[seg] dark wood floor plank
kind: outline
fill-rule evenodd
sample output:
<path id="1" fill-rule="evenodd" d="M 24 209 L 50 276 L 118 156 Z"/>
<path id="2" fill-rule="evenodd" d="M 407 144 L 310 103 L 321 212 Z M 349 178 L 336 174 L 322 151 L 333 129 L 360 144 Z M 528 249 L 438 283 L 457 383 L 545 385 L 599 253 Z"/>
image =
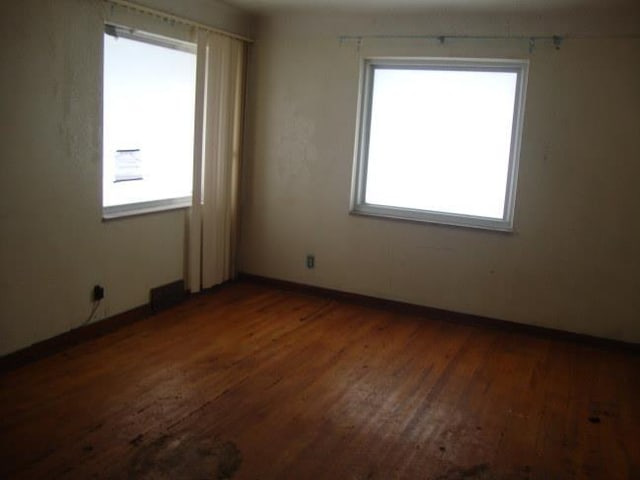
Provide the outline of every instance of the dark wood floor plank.
<path id="1" fill-rule="evenodd" d="M 632 352 L 438 320 L 240 281 L 212 294 L 195 295 L 182 305 L 26 366 L 0 374 L 0 478 L 84 478 L 385 479 L 483 480 L 548 479 L 640 479 L 640 357 Z"/>

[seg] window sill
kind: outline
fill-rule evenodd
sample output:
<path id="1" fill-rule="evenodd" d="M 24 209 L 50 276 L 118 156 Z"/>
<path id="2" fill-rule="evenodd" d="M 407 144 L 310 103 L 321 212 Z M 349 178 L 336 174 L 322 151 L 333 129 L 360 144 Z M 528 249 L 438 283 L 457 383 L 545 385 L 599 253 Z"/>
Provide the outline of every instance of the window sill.
<path id="1" fill-rule="evenodd" d="M 187 208 L 192 205 L 192 201 L 191 197 L 182 197 L 180 198 L 166 199 L 151 201 L 103 207 L 102 218 L 104 221 L 127 217 L 136 216 L 160 212 Z"/>
<path id="2" fill-rule="evenodd" d="M 364 216 L 390 220 L 403 221 L 458 227 L 477 229 L 507 233 L 513 233 L 513 225 L 510 220 L 506 220 L 457 214 L 449 214 L 427 211 L 376 205 L 370 204 L 359 204 L 350 210 L 350 214 L 360 216 Z"/>

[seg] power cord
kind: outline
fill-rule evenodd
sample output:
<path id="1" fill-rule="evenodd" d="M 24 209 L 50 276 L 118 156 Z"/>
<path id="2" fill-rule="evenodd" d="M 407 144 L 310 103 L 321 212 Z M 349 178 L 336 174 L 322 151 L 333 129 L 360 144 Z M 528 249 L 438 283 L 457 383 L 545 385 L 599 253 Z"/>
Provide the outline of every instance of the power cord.
<path id="1" fill-rule="evenodd" d="M 94 301 L 94 306 L 88 318 L 82 323 L 82 327 L 88 324 L 92 321 L 94 316 L 98 309 L 102 301 L 102 299 L 98 299 L 100 300 Z"/>

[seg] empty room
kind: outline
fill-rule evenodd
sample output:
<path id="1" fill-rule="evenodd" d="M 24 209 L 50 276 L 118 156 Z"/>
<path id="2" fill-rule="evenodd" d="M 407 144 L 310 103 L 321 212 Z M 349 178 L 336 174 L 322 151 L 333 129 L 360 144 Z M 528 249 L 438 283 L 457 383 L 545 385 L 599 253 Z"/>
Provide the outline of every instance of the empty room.
<path id="1" fill-rule="evenodd" d="M 640 2 L 632 0 L 5 0 L 1 2 L 0 285 L 0 479 L 364 479 L 485 480 L 640 479 Z"/>

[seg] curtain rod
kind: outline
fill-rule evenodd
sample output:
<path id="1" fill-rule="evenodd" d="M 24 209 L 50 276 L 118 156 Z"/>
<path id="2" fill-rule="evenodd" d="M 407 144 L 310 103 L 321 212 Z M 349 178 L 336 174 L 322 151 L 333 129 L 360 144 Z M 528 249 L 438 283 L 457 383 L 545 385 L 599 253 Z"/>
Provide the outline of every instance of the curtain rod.
<path id="1" fill-rule="evenodd" d="M 448 40 L 524 40 L 528 41 L 529 52 L 532 53 L 536 47 L 536 41 L 551 41 L 556 50 L 559 50 L 564 40 L 571 39 L 640 39 L 640 34 L 599 35 L 493 35 L 397 35 L 372 34 L 368 35 L 343 35 L 338 37 L 339 43 L 342 44 L 348 41 L 356 41 L 359 50 L 363 40 L 370 39 L 413 39 L 436 40 L 442 45 Z"/>
<path id="2" fill-rule="evenodd" d="M 557 35 L 541 36 L 529 36 L 487 35 L 483 36 L 475 35 L 387 35 L 380 34 L 376 35 L 355 35 L 357 36 L 344 35 L 338 37 L 340 45 L 347 41 L 356 41 L 359 50 L 362 40 L 369 39 L 413 39 L 436 40 L 442 45 L 448 40 L 528 40 L 529 52 L 532 53 L 536 46 L 536 41 L 541 40 L 548 40 L 552 42 L 556 50 L 559 50 L 562 43 L 565 37 Z"/>
<path id="3" fill-rule="evenodd" d="M 640 34 L 589 35 L 492 35 L 483 35 L 437 34 L 401 35 L 371 34 L 366 35 L 344 35 L 337 37 L 341 41 L 348 41 L 352 40 L 359 41 L 367 39 L 430 39 L 442 41 L 449 39 L 487 40 L 542 40 L 561 41 L 567 39 L 640 39 Z"/>
<path id="4" fill-rule="evenodd" d="M 221 29 L 174 15 L 164 11 L 143 6 L 127 0 L 102 0 L 107 3 L 120 6 L 140 12 L 162 18 L 163 20 L 167 20 L 222 35 L 249 43 L 254 43 L 253 39 Z"/>

